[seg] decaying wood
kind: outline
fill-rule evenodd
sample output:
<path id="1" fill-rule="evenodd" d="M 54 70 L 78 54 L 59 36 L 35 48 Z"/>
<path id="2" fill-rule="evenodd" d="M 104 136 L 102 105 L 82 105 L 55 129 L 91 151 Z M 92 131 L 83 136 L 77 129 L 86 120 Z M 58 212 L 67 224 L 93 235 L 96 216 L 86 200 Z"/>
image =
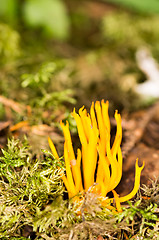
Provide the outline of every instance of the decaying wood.
<path id="1" fill-rule="evenodd" d="M 129 153 L 141 139 L 148 124 L 155 116 L 159 111 L 159 102 L 157 102 L 154 106 L 150 107 L 150 109 L 146 111 L 140 112 L 137 114 L 135 113 L 133 117 L 134 121 L 134 124 L 132 124 L 132 127 L 127 127 L 128 123 L 129 125 L 129 121 L 127 118 L 126 120 L 123 128 L 125 131 L 124 135 L 125 139 L 123 146 L 122 145 L 123 158 L 125 158 Z M 132 120 L 132 117 L 131 118 Z"/>

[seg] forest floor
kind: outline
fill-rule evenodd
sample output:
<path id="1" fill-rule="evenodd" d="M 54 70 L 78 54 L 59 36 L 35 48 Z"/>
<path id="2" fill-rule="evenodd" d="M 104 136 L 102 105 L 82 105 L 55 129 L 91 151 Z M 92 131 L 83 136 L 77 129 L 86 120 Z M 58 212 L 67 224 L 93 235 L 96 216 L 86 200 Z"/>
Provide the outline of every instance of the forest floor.
<path id="1" fill-rule="evenodd" d="M 1 63 L 0 76 L 1 91 L 0 96 L 0 155 L 1 171 L 6 171 L 7 175 L 0 174 L 0 199 L 1 203 L 0 210 L 0 239 L 23 240 L 29 239 L 50 240 L 59 239 L 63 240 L 100 239 L 159 239 L 159 235 L 154 235 L 159 229 L 159 201 L 158 197 L 159 193 L 158 179 L 159 173 L 159 97 L 147 100 L 139 96 L 135 90 L 137 86 L 146 81 L 150 75 L 141 68 L 137 58 L 138 51 L 144 48 L 148 54 L 147 58 L 158 71 L 159 52 L 157 27 L 151 28 L 146 26 L 158 26 L 158 18 L 136 15 L 130 11 L 98 1 L 86 1 L 81 5 L 77 3 L 77 25 L 72 26 L 74 34 L 69 44 L 47 40 L 43 42 L 44 37 L 39 42 L 35 32 L 29 39 L 26 32 L 21 38 L 24 51 L 17 57 L 8 60 L 5 55 Z M 32 158 L 28 161 L 27 152 L 25 162 L 33 171 L 33 175 L 36 168 L 35 159 L 44 159 L 47 154 L 40 149 L 49 151 L 48 136 L 53 140 L 61 157 L 63 153 L 63 145 L 64 139 L 59 122 L 68 120 L 75 150 L 80 144 L 75 123 L 71 115 L 74 108 L 78 111 L 83 105 L 89 110 L 91 103 L 102 99 L 109 101 L 109 107 L 111 127 L 111 136 L 113 140 L 116 132 L 116 123 L 113 115 L 116 109 L 121 114 L 123 134 L 121 148 L 123 157 L 123 170 L 121 182 L 116 190 L 120 197 L 128 194 L 133 189 L 135 177 L 135 162 L 138 157 L 140 167 L 145 161 L 145 166 L 141 175 L 141 187 L 146 186 L 146 190 L 141 189 L 131 203 L 123 205 L 123 214 L 116 218 L 106 219 L 99 213 L 100 217 L 95 218 L 94 211 L 89 209 L 90 200 L 84 204 L 90 216 L 73 219 L 72 214 L 73 210 L 68 208 L 69 203 L 57 197 L 57 206 L 51 206 L 53 196 L 47 195 L 44 189 L 40 189 L 37 195 L 39 206 L 27 205 L 28 199 L 21 199 L 15 194 L 17 198 L 14 200 L 12 189 L 24 176 L 20 175 L 24 166 L 22 151 L 22 159 L 12 159 L 23 165 L 17 165 L 4 169 L 3 149 L 7 149 L 8 139 L 23 141 L 26 135 L 31 149 Z M 71 223 L 59 227 L 59 223 L 64 218 L 71 219 Z M 15 213 L 14 220 L 10 214 L 12 208 L 22 215 L 18 218 Z M 69 11 L 74 11 L 74 2 L 70 0 Z M 58 216 L 56 220 L 48 213 L 55 211 Z M 14 174 L 13 183 L 9 180 L 10 174 Z M 40 162 L 39 171 L 43 168 L 44 162 Z M 9 183 L 11 187 L 7 192 L 5 188 Z M 20 48 L 17 42 L 13 50 Z M 41 205 L 43 194 L 46 201 Z M 50 166 L 50 161 L 48 157 L 46 166 Z M 123 25 L 121 35 L 118 30 Z M 9 213 L 2 208 L 4 204 Z M 68 200 L 67 193 L 62 195 Z M 85 24 L 78 25 L 78 20 Z M 7 231 L 3 230 L 5 223 Z M 47 231 L 43 228 L 46 224 Z M 28 177 L 27 182 L 32 181 Z M 23 190 L 23 184 L 19 187 Z M 45 219 L 45 213 L 49 220 Z M 8 199 L 11 195 L 13 200 Z M 111 226 L 116 226 L 117 230 Z"/>

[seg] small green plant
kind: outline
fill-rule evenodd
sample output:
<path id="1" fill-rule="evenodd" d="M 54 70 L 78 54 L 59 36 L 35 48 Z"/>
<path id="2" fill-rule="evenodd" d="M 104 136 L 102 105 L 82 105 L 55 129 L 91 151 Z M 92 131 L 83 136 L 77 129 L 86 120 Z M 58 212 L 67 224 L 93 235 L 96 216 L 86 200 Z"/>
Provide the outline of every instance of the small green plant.
<path id="1" fill-rule="evenodd" d="M 62 85 L 60 91 L 54 90 L 56 89 L 55 84 L 56 86 L 57 77 L 58 77 L 60 73 L 64 72 L 66 75 L 65 77 L 69 78 L 69 75 L 72 74 L 73 69 L 70 69 L 66 74 L 65 72 L 65 68 L 67 68 L 67 63 L 61 60 L 61 61 L 48 62 L 48 63 L 43 64 L 37 73 L 33 74 L 24 74 L 22 75 L 22 79 L 21 86 L 24 88 L 29 88 L 32 92 L 34 97 L 30 98 L 29 100 L 32 106 L 37 107 L 37 106 L 46 108 L 52 106 L 58 106 L 62 103 L 64 102 L 68 102 L 74 104 L 76 100 L 72 97 L 73 93 L 74 92 L 70 89 L 64 89 L 64 91 Z"/>
<path id="2" fill-rule="evenodd" d="M 25 140 L 22 145 L 19 142 L 19 140 L 12 139 L 10 140 L 9 138 L 7 146 L 8 147 L 7 150 L 3 149 L 2 150 L 3 155 L 4 156 L 0 157 L 0 175 L 3 179 L 4 175 L 11 184 L 12 179 L 10 178 L 10 174 L 13 170 L 15 168 L 21 167 L 25 165 L 26 161 L 26 160 L 29 156 L 29 151 L 28 143 L 26 139 Z"/>
<path id="3" fill-rule="evenodd" d="M 21 76 L 22 80 L 21 85 L 23 88 L 28 87 L 35 89 L 38 87 L 43 87 L 43 85 L 48 84 L 50 80 L 53 73 L 55 73 L 56 70 L 57 72 L 57 64 L 54 62 L 48 62 L 50 63 L 43 64 L 37 73 L 33 74 L 24 74 Z"/>
<path id="4" fill-rule="evenodd" d="M 158 211 L 158 207 L 157 204 L 149 203 L 147 207 L 147 205 L 143 206 L 142 201 L 142 197 L 141 199 L 137 201 L 133 204 L 131 202 L 127 202 L 129 203 L 129 207 L 125 208 L 123 208 L 123 212 L 121 213 L 117 216 L 118 220 L 118 224 L 119 223 L 124 219 L 129 226 L 132 224 L 134 229 L 134 231 L 138 231 L 140 236 L 145 236 L 145 229 L 149 229 L 147 228 L 150 227 L 150 229 L 155 228 L 156 224 L 159 220 L 159 218 L 157 215 Z"/>
<path id="5" fill-rule="evenodd" d="M 121 223 L 126 221 L 127 224 L 131 230 L 132 231 L 129 230 L 131 236 L 141 237 L 143 239 L 150 239 L 150 237 L 154 237 L 151 239 L 158 239 L 159 237 L 158 231 L 159 227 L 158 223 L 159 221 L 159 206 L 158 197 L 159 185 L 157 180 L 153 181 L 151 181 L 153 185 L 149 186 L 143 185 L 142 190 L 142 194 L 145 196 L 138 195 L 137 199 L 136 200 L 132 202 L 128 202 L 129 206 L 123 208 L 123 212 L 118 214 L 117 219 L 117 223 Z"/>

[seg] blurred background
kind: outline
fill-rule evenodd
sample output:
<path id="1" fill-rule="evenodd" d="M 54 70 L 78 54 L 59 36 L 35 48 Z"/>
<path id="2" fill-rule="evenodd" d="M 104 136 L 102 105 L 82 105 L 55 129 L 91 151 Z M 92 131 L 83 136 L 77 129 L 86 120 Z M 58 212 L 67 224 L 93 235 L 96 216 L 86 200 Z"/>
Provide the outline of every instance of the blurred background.
<path id="1" fill-rule="evenodd" d="M 89 108 L 92 101 L 104 99 L 110 101 L 110 113 L 113 113 L 115 109 L 128 113 L 149 105 L 157 100 L 159 96 L 159 73 L 158 69 L 159 55 L 159 1 L 155 0 L 146 0 L 142 1 L 132 0 L 83 0 L 79 1 L 75 0 L 0 0 L 0 121 L 10 121 L 11 125 L 22 122 L 17 128 L 24 126 L 36 126 L 41 124 L 42 128 L 33 130 L 38 132 L 46 131 L 46 125 L 51 127 L 58 126 L 59 119 L 67 119 L 70 123 L 70 127 L 74 128 L 74 123 L 71 117 L 70 112 L 74 106 L 77 108 L 84 105 Z M 10 130 L 15 131 L 16 127 Z"/>

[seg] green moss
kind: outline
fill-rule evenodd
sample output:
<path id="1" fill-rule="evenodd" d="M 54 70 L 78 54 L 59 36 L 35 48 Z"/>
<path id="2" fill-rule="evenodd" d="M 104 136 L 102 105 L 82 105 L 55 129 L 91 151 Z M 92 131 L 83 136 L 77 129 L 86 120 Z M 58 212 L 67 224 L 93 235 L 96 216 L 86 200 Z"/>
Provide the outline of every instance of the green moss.
<path id="1" fill-rule="evenodd" d="M 58 167 L 65 169 L 63 159 L 57 162 L 49 152 L 43 150 L 44 156 L 42 159 L 36 159 L 32 154 L 26 140 L 22 142 L 13 139 L 8 141 L 8 148 L 3 151 L 3 155 L 0 159 L 0 172 L 1 176 L 0 181 L 0 239 L 4 240 L 7 239 L 27 239 L 21 235 L 26 234 L 32 239 L 33 234 L 38 239 L 42 240 L 53 239 L 68 239 L 72 236 L 75 239 L 90 239 L 94 237 L 102 236 L 111 239 L 124 239 L 124 233 L 131 239 L 134 235 L 145 239 L 149 239 L 154 236 L 158 237 L 159 205 L 158 197 L 159 185 L 157 182 L 152 182 L 152 187 L 144 186 L 142 190 L 145 197 L 138 195 L 137 199 L 123 207 L 123 212 L 113 216 L 110 210 L 103 207 L 95 196 L 89 192 L 86 193 L 85 200 L 80 209 L 81 214 L 77 214 L 77 206 L 73 202 L 68 200 L 65 191 Z M 31 229 L 29 233 L 27 228 Z"/>

